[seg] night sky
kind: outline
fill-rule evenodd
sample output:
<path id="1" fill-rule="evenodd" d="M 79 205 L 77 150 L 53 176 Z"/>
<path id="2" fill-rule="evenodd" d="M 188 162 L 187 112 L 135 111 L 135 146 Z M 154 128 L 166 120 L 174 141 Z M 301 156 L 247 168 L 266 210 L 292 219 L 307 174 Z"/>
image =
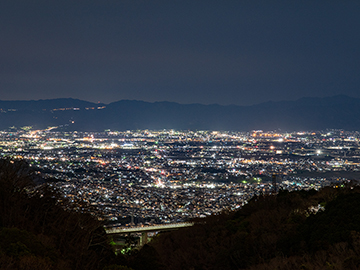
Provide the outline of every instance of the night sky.
<path id="1" fill-rule="evenodd" d="M 170 101 L 186 103 L 251 105 L 271 100 L 295 100 L 302 97 L 322 97 L 343 94 L 360 98 L 360 1 L 330 1 L 258 1 L 254 0 L 232 1 L 178 1 L 174 0 L 158 1 L 115 0 L 111 1 L 23 0 L 2 0 L 0 4 L 0 100 L 30 100 L 71 97 L 91 101 L 108 103 L 123 99 L 132 99 L 148 101 Z"/>

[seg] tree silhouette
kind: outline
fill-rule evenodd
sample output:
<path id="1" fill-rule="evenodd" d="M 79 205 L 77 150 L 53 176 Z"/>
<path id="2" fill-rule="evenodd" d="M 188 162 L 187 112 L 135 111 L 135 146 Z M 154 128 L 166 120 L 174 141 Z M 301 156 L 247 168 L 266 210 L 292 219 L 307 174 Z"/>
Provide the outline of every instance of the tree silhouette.
<path id="1" fill-rule="evenodd" d="M 25 232 L 25 238 L 18 240 L 13 234 L 13 241 L 0 249 L 0 262 L 10 269 L 12 264 L 16 270 L 22 265 L 33 265 L 35 270 L 41 264 L 45 270 L 48 266 L 52 269 L 99 269 L 115 260 L 115 256 L 108 243 L 108 239 L 101 223 L 93 216 L 87 213 L 71 211 L 73 206 L 59 194 L 45 185 L 35 188 L 34 180 L 37 176 L 25 162 L 6 159 L 0 161 L 0 228 L 16 228 L 18 234 Z M 48 250 L 54 250 L 51 256 L 42 249 L 43 245 Z M 31 248 L 30 242 L 39 243 L 38 248 Z M 34 241 L 25 241 L 31 234 Z"/>

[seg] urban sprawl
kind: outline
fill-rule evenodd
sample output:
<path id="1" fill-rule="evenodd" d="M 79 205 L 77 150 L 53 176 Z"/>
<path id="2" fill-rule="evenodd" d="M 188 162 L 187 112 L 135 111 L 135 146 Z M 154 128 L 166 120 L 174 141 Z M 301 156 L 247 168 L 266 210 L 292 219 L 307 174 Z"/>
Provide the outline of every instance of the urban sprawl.
<path id="1" fill-rule="evenodd" d="M 330 130 L 319 132 L 296 132 L 290 133 L 254 131 L 247 132 L 199 131 L 178 131 L 172 130 L 152 131 L 148 130 L 117 132 L 113 131 L 97 132 L 60 132 L 53 128 L 42 130 L 34 130 L 30 127 L 0 132 L 1 156 L 26 160 L 30 165 L 50 186 L 58 191 L 71 202 L 81 202 L 87 205 L 76 204 L 78 212 L 86 209 L 114 226 L 143 226 L 155 224 L 175 223 L 239 208 L 256 195 L 275 193 L 274 185 L 279 190 L 318 189 L 327 185 L 339 186 L 360 178 L 360 133 L 340 130 Z"/>

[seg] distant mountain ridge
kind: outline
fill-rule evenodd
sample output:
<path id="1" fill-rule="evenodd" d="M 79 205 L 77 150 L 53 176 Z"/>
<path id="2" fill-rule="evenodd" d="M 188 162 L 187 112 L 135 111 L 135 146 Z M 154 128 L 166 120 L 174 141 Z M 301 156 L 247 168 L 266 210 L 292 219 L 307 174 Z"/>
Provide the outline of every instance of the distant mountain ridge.
<path id="1" fill-rule="evenodd" d="M 221 130 L 248 131 L 254 129 L 274 130 L 279 129 L 286 131 L 332 129 L 360 130 L 360 99 L 341 95 L 331 97 L 319 98 L 303 98 L 293 101 L 267 102 L 251 106 L 186 104 L 181 104 L 173 102 L 149 102 L 130 100 L 122 100 L 108 104 L 96 103 L 70 98 L 22 101 L 0 101 L 0 129 L 3 130 L 13 126 L 17 127 L 30 126 L 41 129 L 51 126 L 56 126 L 66 130 L 102 131 L 106 129 L 115 130 L 153 129 L 204 130 Z"/>

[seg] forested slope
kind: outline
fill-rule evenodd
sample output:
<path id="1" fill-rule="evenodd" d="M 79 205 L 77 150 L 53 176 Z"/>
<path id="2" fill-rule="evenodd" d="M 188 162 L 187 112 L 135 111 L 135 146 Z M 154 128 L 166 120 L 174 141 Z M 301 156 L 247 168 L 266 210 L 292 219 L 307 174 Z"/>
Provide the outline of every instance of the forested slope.
<path id="1" fill-rule="evenodd" d="M 25 162 L 15 162 L 11 160 L 0 160 L 0 269 L 101 269 L 115 258 L 109 245 L 104 231 L 100 223 L 92 215 L 70 211 L 66 211 L 59 203 L 60 196 L 46 187 L 41 190 L 32 189 L 33 178 L 36 177 Z M 62 199 L 62 204 L 68 203 Z"/>
<path id="2" fill-rule="evenodd" d="M 262 196 L 253 198 L 244 208 L 236 212 L 226 213 L 201 220 L 194 227 L 161 235 L 150 244 L 159 254 L 163 264 L 167 265 L 169 269 L 298 269 L 359 269 L 360 265 L 360 187 L 345 187 L 329 187 L 317 192 L 313 190 L 292 192 L 282 191 L 276 196 Z"/>

